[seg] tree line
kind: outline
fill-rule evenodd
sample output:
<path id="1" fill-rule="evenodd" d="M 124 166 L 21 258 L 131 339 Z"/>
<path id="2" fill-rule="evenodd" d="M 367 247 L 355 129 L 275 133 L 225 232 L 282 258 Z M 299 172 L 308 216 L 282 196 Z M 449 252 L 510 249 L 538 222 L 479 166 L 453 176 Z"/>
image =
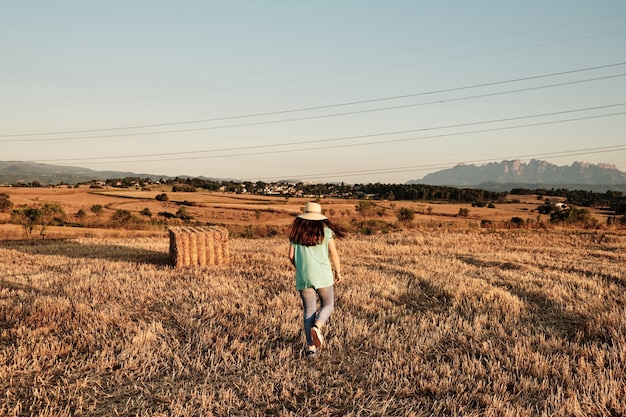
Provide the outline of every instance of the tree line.
<path id="1" fill-rule="evenodd" d="M 298 195 L 311 196 L 330 196 L 346 198 L 382 200 L 403 200 L 414 201 L 421 200 L 440 201 L 458 203 L 487 202 L 504 202 L 508 193 L 491 191 L 480 189 L 459 188 L 447 186 L 439 186 L 420 184 L 391 184 L 375 183 L 350 185 L 343 183 L 305 183 L 301 182 L 289 183 L 266 183 L 262 181 L 252 182 L 220 181 L 206 180 L 198 178 L 176 178 L 164 182 L 170 184 L 183 184 L 212 191 L 221 190 L 228 192 L 247 192 L 255 194 L 267 194 L 269 189 L 283 186 L 282 195 L 290 197 Z"/>
<path id="2" fill-rule="evenodd" d="M 517 188 L 511 190 L 511 194 L 521 195 L 536 194 L 540 200 L 545 196 L 557 196 L 565 198 L 568 204 L 586 207 L 604 208 L 614 212 L 617 215 L 621 215 L 626 214 L 626 197 L 622 191 L 613 191 L 609 190 L 603 193 L 600 193 L 584 190 L 554 189 L 531 189 Z"/>
<path id="3" fill-rule="evenodd" d="M 360 184 L 330 183 L 280 182 L 267 183 L 262 181 L 213 180 L 201 178 L 181 177 L 162 179 L 158 181 L 149 178 L 127 177 L 107 179 L 103 182 L 107 186 L 126 188 L 135 187 L 145 187 L 158 183 L 172 186 L 174 192 L 188 192 L 200 189 L 238 193 L 249 193 L 262 195 L 277 194 L 287 197 L 301 196 L 310 197 L 335 197 L 361 199 L 411 201 L 436 201 L 454 203 L 504 203 L 509 193 L 470 188 L 462 188 L 421 184 L 396 184 L 376 183 Z M 571 190 L 563 188 L 540 189 L 513 188 L 509 194 L 520 195 L 536 194 L 539 201 L 546 196 L 557 196 L 565 198 L 570 205 L 601 208 L 613 211 L 617 215 L 626 214 L 626 197 L 622 191 L 608 191 L 601 193 L 585 190 Z M 30 184 L 30 186 L 42 186 L 39 184 Z M 95 187 L 95 180 L 91 185 Z"/>

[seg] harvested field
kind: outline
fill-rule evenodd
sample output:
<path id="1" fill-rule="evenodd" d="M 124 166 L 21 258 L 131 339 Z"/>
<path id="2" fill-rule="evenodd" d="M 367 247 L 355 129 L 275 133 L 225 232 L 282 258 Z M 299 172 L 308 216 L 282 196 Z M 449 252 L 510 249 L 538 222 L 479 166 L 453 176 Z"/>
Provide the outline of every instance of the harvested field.
<path id="1" fill-rule="evenodd" d="M 192 192 L 166 192 L 161 188 L 147 191 L 113 188 L 99 190 L 58 188 L 33 188 L 1 187 L 0 192 L 7 194 L 16 207 L 40 205 L 46 203 L 58 203 L 64 208 L 69 220 L 78 223 L 85 223 L 85 227 L 102 226 L 119 210 L 126 210 L 144 221 L 162 221 L 160 214 L 167 213 L 173 216 L 182 207 L 188 212 L 194 222 L 236 228 L 261 225 L 278 228 L 288 227 L 294 217 L 311 198 L 288 198 L 280 196 L 265 196 L 204 191 Z M 320 200 L 325 214 L 335 222 L 347 224 L 352 222 L 377 221 L 393 224 L 397 222 L 397 214 L 401 207 L 415 211 L 414 225 L 468 227 L 479 226 L 482 221 L 507 222 L 516 217 L 531 223 L 549 223 L 549 215 L 538 215 L 536 208 L 543 203 L 534 195 L 510 195 L 508 203 L 497 204 L 495 208 L 474 207 L 470 204 L 454 204 L 437 202 L 397 201 L 376 200 L 372 202 L 374 207 L 367 217 L 357 212 L 358 199 L 324 198 Z M 609 214 L 604 209 L 587 208 L 600 225 L 606 225 Z M 103 213 L 96 215 L 90 211 L 93 205 L 102 205 Z M 0 223 L 10 221 L 9 211 L 0 214 Z M 156 201 L 156 195 L 167 193 L 168 201 Z M 468 211 L 468 216 L 459 216 L 460 208 Z M 77 219 L 76 215 L 82 209 L 86 217 Z M 140 213 L 147 209 L 152 214 L 148 218 Z"/>
<path id="2" fill-rule="evenodd" d="M 295 290 L 284 237 L 261 239 L 230 239 L 230 264 L 174 270 L 169 264 L 168 236 L 132 235 L 81 237 L 42 241 L 6 240 L 0 243 L 0 388 L 5 393 L 0 401 L 1 416 L 98 416 L 299 415 L 364 416 L 589 416 L 626 414 L 626 234 L 608 231 L 449 230 L 423 229 L 373 236 L 352 236 L 338 243 L 345 278 L 337 288 L 336 308 L 326 330 L 327 345 L 315 362 L 301 357 L 303 343 L 300 299 Z"/>

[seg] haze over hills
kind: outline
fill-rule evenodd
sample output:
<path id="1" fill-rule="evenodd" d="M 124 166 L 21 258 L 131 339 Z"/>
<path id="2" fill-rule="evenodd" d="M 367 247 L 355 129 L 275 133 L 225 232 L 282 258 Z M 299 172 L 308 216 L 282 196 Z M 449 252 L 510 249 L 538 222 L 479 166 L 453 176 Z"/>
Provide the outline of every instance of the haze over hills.
<path id="1" fill-rule="evenodd" d="M 129 172 L 127 171 L 98 171 L 82 167 L 62 166 L 23 161 L 0 161 L 0 185 L 23 184 L 27 184 L 37 181 L 43 185 L 70 184 L 84 183 L 96 180 L 102 180 L 122 178 L 133 178 L 150 179 L 156 181 L 163 179 L 184 178 L 191 177 L 187 175 L 179 175 L 175 176 L 159 174 Z M 224 181 L 237 181 L 236 179 L 226 178 L 197 177 L 205 180 Z"/>
<path id="2" fill-rule="evenodd" d="M 36 181 L 44 185 L 50 185 L 63 183 L 72 184 L 87 182 L 94 180 L 103 180 L 111 178 L 137 177 L 154 179 L 167 178 L 167 176 L 162 176 L 150 174 L 139 174 L 130 172 L 112 171 L 97 171 L 81 167 L 61 166 L 37 163 L 33 162 L 11 161 L 0 161 L 0 184 L 16 184 L 23 183 L 27 184 Z"/>
<path id="3" fill-rule="evenodd" d="M 545 161 L 532 160 L 527 163 L 516 160 L 485 164 L 481 166 L 471 165 L 460 165 L 429 174 L 421 179 L 408 181 L 407 184 L 443 185 L 456 187 L 479 188 L 492 191 L 509 191 L 514 188 L 541 189 L 562 188 L 603 192 L 609 190 L 626 192 L 626 173 L 620 171 L 613 165 L 576 162 L 569 166 L 558 166 Z M 28 184 L 36 181 L 44 185 L 85 183 L 94 180 L 101 180 L 130 177 L 149 178 L 153 180 L 175 178 L 171 176 L 121 171 L 98 171 L 82 167 L 62 166 L 20 161 L 0 161 L 0 184 Z M 200 179 L 238 181 L 234 179 L 224 179 L 200 177 Z M 184 179 L 188 176 L 178 175 Z"/>
<path id="4" fill-rule="evenodd" d="M 576 162 L 569 166 L 559 166 L 542 160 L 532 160 L 527 163 L 517 160 L 497 162 L 479 166 L 473 165 L 458 165 L 452 168 L 441 170 L 427 175 L 421 179 L 408 181 L 409 184 L 443 185 L 459 187 L 481 188 L 493 191 L 506 191 L 516 188 L 527 188 L 531 189 L 544 188 L 561 188 L 587 190 L 598 192 L 604 192 L 608 190 L 621 191 L 626 191 L 626 173 L 620 171 L 613 165 Z"/>

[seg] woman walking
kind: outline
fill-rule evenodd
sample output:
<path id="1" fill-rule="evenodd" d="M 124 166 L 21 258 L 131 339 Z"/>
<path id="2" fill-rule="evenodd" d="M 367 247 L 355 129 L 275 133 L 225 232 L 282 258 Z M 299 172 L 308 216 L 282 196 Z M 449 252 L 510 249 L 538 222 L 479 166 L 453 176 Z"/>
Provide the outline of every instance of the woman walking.
<path id="1" fill-rule="evenodd" d="M 334 237 L 342 238 L 345 233 L 341 228 L 331 223 L 322 213 L 320 204 L 310 202 L 305 205 L 304 213 L 294 219 L 289 236 L 290 243 L 289 252 L 289 259 L 296 269 L 296 288 L 299 292 L 303 303 L 304 315 L 304 328 L 307 345 L 305 355 L 315 354 L 324 344 L 322 328 L 330 316 L 334 308 L 334 284 L 341 280 L 341 271 L 340 260 L 336 247 Z M 320 301 L 320 310 L 316 309 L 318 296 Z"/>

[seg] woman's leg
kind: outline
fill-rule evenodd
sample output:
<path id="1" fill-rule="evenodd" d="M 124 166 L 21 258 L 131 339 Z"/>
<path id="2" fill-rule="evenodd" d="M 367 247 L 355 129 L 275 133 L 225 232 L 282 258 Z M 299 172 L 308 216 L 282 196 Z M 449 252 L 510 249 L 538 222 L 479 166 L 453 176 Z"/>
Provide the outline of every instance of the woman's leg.
<path id="1" fill-rule="evenodd" d="M 311 336 L 311 329 L 316 319 L 317 305 L 317 297 L 316 290 L 312 288 L 307 288 L 300 291 L 301 298 L 303 303 L 304 315 L 304 328 L 307 345 L 308 346 L 314 345 Z"/>
<path id="2" fill-rule="evenodd" d="M 330 286 L 328 287 L 315 289 L 320 299 L 321 306 L 318 314 L 316 319 L 314 323 L 317 327 L 321 328 L 329 318 L 331 314 L 334 309 L 334 286 Z"/>

